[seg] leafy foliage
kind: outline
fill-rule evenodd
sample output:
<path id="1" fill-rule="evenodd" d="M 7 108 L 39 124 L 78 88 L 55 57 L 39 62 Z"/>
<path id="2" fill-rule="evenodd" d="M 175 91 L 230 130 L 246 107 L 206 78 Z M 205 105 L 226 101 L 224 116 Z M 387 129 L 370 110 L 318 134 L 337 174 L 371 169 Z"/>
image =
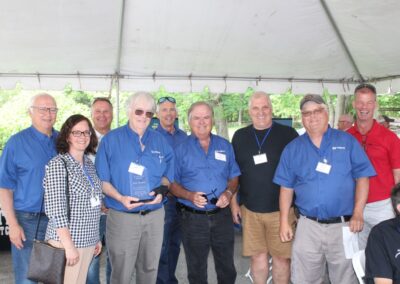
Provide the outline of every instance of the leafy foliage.
<path id="1" fill-rule="evenodd" d="M 248 100 L 253 91 L 250 87 L 245 93 L 235 93 L 219 94 L 211 93 L 209 88 L 205 87 L 201 92 L 191 93 L 180 93 L 168 92 L 165 88 L 161 87 L 158 91 L 154 92 L 154 97 L 157 99 L 164 96 L 171 96 L 176 99 L 180 124 L 180 128 L 189 131 L 187 116 L 187 112 L 191 104 L 200 100 L 209 102 L 214 106 L 216 121 L 216 131 L 224 131 L 224 126 L 229 125 L 230 130 L 234 130 L 250 122 L 248 111 Z M 16 89 L 9 91 L 0 90 L 0 111 L 2 115 L 0 117 L 0 148 L 1 150 L 11 135 L 25 128 L 30 126 L 30 119 L 27 110 L 29 106 L 30 97 L 39 92 L 31 92 L 25 91 L 18 85 Z M 58 104 L 59 111 L 55 128 L 59 129 L 64 121 L 72 114 L 80 113 L 90 118 L 90 105 L 94 98 L 98 96 L 109 96 L 109 93 L 95 93 L 73 90 L 71 86 L 67 86 L 62 92 L 50 92 L 55 98 Z M 274 117 L 283 118 L 292 118 L 294 128 L 302 128 L 299 107 L 299 103 L 303 96 L 294 94 L 289 90 L 283 94 L 275 94 L 271 95 Z M 378 101 L 383 113 L 391 117 L 400 117 L 400 94 L 392 95 L 378 96 Z M 119 104 L 117 104 L 116 95 L 111 96 L 111 100 L 114 106 L 114 110 L 119 109 L 119 116 L 118 123 L 115 115 L 113 127 L 127 123 L 128 119 L 126 113 L 126 102 L 131 93 L 125 92 L 119 93 Z M 326 89 L 323 95 L 329 105 L 332 113 L 337 100 L 336 96 L 330 95 Z M 354 113 L 351 107 L 351 100 L 348 106 L 350 107 L 344 111 Z"/>

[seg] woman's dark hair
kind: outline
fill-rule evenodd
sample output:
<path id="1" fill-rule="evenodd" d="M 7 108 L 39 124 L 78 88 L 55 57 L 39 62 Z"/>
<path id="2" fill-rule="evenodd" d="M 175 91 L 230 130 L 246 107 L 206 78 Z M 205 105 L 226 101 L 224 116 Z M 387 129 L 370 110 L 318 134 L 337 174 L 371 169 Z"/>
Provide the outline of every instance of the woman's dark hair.
<path id="1" fill-rule="evenodd" d="M 89 145 L 85 150 L 85 154 L 96 154 L 96 149 L 98 141 L 96 134 L 89 119 L 84 116 L 79 114 L 76 114 L 71 116 L 66 120 L 62 126 L 59 134 L 57 138 L 56 145 L 57 152 L 63 154 L 68 153 L 70 146 L 68 142 L 68 138 L 71 132 L 73 127 L 77 124 L 82 121 L 86 121 L 88 123 L 89 129 L 91 133 Z"/>

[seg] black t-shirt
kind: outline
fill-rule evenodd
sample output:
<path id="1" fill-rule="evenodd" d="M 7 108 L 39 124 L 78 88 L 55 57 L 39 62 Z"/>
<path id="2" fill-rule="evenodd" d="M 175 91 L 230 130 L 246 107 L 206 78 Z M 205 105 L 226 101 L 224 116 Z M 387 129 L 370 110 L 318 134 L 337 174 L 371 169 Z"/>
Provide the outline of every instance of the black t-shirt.
<path id="1" fill-rule="evenodd" d="M 268 162 L 255 165 L 253 156 L 259 154 L 259 147 L 255 135 L 257 135 L 260 145 L 265 135 L 269 130 L 269 128 L 264 130 L 257 130 L 251 125 L 236 131 L 232 139 L 232 143 L 235 153 L 236 160 L 240 168 L 241 172 L 239 179 L 240 186 L 239 190 L 240 198 L 240 203 L 245 205 L 248 209 L 254 212 L 266 213 L 279 211 L 279 186 L 272 182 L 274 175 L 280 159 L 281 154 L 286 145 L 298 136 L 297 132 L 293 128 L 276 123 L 273 123 L 272 127 L 267 137 L 261 147 L 261 153 L 266 153 Z"/>
<path id="2" fill-rule="evenodd" d="M 394 283 L 400 283 L 400 217 L 396 217 L 396 218 L 384 221 L 373 227 L 368 238 L 367 246 L 365 251 L 366 257 L 366 283 L 374 283 L 374 278 L 385 278 L 392 279 Z"/>

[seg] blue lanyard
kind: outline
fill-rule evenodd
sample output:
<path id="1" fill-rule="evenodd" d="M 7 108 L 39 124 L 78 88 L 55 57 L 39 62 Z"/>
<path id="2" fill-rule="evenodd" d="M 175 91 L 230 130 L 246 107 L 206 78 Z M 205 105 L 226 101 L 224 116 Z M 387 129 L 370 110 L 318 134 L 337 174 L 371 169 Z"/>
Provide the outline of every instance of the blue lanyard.
<path id="1" fill-rule="evenodd" d="M 93 190 L 93 194 L 94 192 L 95 186 L 93 181 L 91 177 L 88 173 L 85 165 L 83 163 L 83 170 L 85 174 L 88 179 L 88 180 L 90 183 Z"/>
<path id="2" fill-rule="evenodd" d="M 264 143 L 269 135 L 270 132 L 272 128 L 273 124 L 271 124 L 271 126 L 267 132 L 265 134 L 261 142 L 262 143 L 260 143 L 257 135 L 254 129 L 254 126 L 253 128 L 253 132 L 259 149 L 258 154 L 261 154 L 261 148 Z"/>

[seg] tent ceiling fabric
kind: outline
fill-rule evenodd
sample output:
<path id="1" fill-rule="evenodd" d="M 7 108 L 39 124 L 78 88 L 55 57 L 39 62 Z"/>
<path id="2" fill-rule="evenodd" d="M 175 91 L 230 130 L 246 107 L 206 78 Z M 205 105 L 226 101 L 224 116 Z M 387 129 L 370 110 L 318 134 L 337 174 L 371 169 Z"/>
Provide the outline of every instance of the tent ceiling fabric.
<path id="1" fill-rule="evenodd" d="M 61 89 L 69 82 L 75 89 L 94 90 L 109 90 L 113 79 L 118 78 L 120 90 L 155 90 L 162 86 L 171 91 L 200 91 L 207 85 L 212 92 L 242 92 L 251 87 L 273 93 L 285 92 L 289 87 L 296 93 L 321 93 L 324 87 L 332 93 L 349 94 L 360 79 L 355 68 L 356 65 L 364 79 L 380 81 L 377 85 L 380 92 L 387 92 L 390 85 L 392 92 L 400 92 L 400 31 L 400 2 L 396 0 L 356 0 L 352 1 L 328 0 L 324 1 L 354 61 L 353 65 L 329 19 L 321 1 L 313 0 L 254 0 L 250 1 L 214 0 L 191 1 L 179 0 L 116 0 L 112 1 L 100 0 L 50 0 L 32 1 L 16 0 L 10 1 L 0 0 L 2 5 L 0 12 L 0 88 L 7 89 L 15 87 L 16 82 L 20 82 L 26 89 Z"/>

